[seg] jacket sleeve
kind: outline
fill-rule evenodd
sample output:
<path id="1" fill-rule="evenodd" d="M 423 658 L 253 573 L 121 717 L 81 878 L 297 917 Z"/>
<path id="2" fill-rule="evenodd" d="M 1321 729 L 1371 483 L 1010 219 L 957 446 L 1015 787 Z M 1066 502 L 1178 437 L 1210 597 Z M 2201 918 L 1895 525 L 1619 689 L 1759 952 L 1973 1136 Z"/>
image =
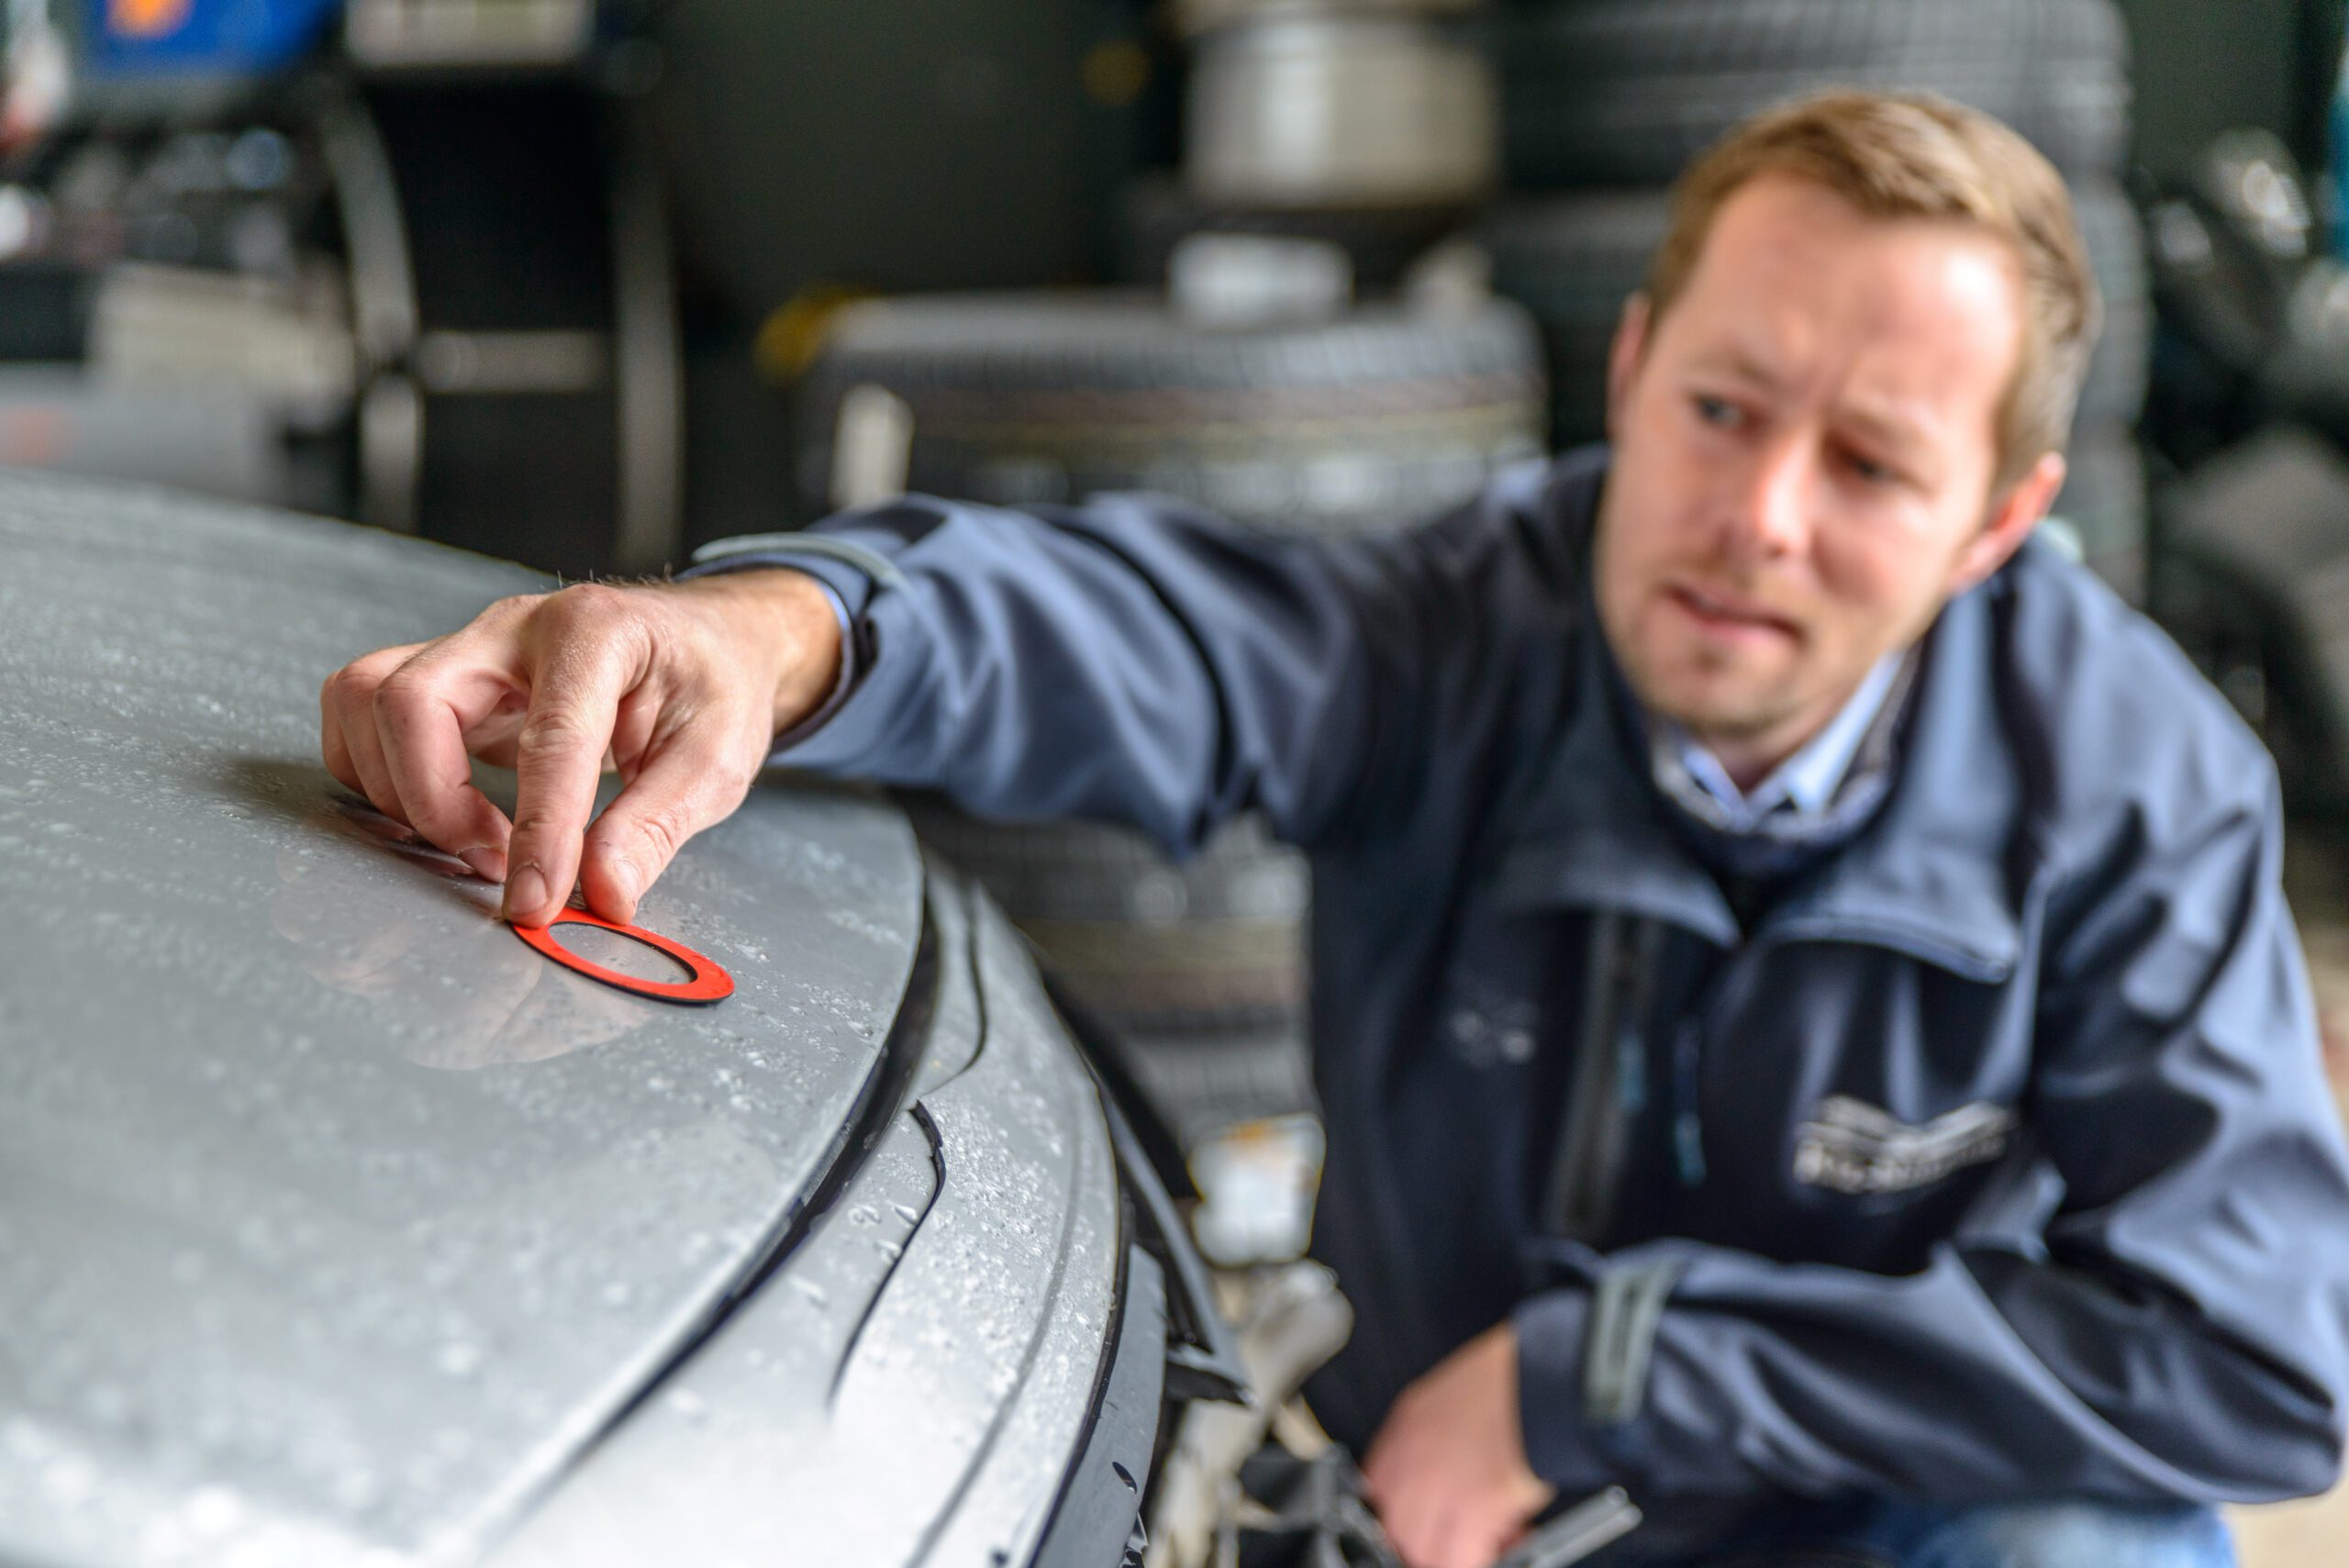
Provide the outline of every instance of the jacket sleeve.
<path id="1" fill-rule="evenodd" d="M 1133 826 L 1179 855 L 1236 813 L 1261 809 L 1282 838 L 1308 844 L 1361 817 L 1426 737 L 1428 670 L 1480 638 L 1486 618 L 1463 607 L 1477 588 L 1464 562 L 1489 558 L 1543 493 L 1543 466 L 1528 463 L 1497 477 L 1481 496 L 1418 534 L 1339 541 L 1264 538 L 1166 496 L 1106 494 L 1080 506 L 1015 510 L 914 496 L 831 517 L 806 534 L 762 536 L 701 553 L 692 573 L 783 564 L 817 575 L 841 600 L 850 628 L 851 688 L 814 723 L 781 737 L 774 763 L 941 792 L 975 815 L 1007 818 L 1080 817 Z"/>
<path id="2" fill-rule="evenodd" d="M 1520 1402 L 1530 1458 L 1563 1491 L 1616 1478 L 1661 1495 L 1860 1489 L 1954 1502 L 2064 1493 L 2131 1500 L 2261 1501 L 2322 1492 L 2340 1473 L 2349 1380 L 2349 1179 L 2294 929 L 2279 885 L 2281 817 L 2269 770 L 2264 799 L 2240 801 L 2176 835 L 2132 828 L 2129 866 L 2082 895 L 2044 954 L 2030 1125 L 2064 1192 L 2037 1242 L 1955 1236 L 1915 1276 L 1889 1277 L 1668 1240 L 1576 1261 L 1583 1279 L 1527 1299 L 1519 1308 Z"/>

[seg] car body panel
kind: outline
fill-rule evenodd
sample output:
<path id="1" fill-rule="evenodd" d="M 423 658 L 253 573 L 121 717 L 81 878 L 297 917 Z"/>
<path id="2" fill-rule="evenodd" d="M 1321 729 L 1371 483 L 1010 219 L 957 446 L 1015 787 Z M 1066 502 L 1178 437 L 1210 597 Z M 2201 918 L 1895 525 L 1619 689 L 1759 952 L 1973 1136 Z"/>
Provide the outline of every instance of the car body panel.
<path id="1" fill-rule="evenodd" d="M 758 1274 L 874 1095 L 923 933 L 922 866 L 901 817 L 867 798 L 763 783 L 736 817 L 694 840 L 642 903 L 640 922 L 727 965 L 740 988 L 714 1008 L 682 1007 L 595 984 L 532 952 L 495 918 L 496 893 L 341 791 L 317 762 L 317 684 L 357 653 L 453 629 L 497 596 L 550 586 L 524 571 L 390 535 L 150 491 L 0 473 L 0 1562 L 462 1562 L 507 1534 Z M 1038 1182 L 1105 1180 L 1066 1129 L 1062 1162 Z M 1029 1139 L 1065 1092 L 1034 1087 Z"/>
<path id="2" fill-rule="evenodd" d="M 797 1562 L 872 1565 L 1028 1562 L 1089 1428 L 1115 1311 L 1121 1230 L 1112 1150 L 1092 1079 L 1062 1037 L 1019 938 L 994 908 L 949 874 L 937 877 L 931 905 L 943 983 L 915 1085 L 846 1189 L 819 1215 L 779 1278 L 744 1303 L 642 1407 L 607 1436 L 492 1559 L 495 1568 L 601 1568 L 674 1560 L 717 1565 Z M 1146 1353 L 1153 1419 L 1163 1328 Z M 712 1496 L 749 1500 L 749 1506 L 712 1507 Z"/>

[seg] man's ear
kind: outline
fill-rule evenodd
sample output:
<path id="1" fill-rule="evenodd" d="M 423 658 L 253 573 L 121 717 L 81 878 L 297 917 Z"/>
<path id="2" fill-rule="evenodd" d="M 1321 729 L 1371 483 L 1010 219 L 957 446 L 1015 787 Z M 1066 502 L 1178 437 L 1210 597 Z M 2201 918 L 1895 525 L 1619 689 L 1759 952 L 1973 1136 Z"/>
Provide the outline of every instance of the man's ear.
<path id="1" fill-rule="evenodd" d="M 1965 592 L 1996 573 L 2015 552 L 2046 514 L 2065 481 L 2067 470 L 2065 457 L 2053 451 L 2043 454 L 2018 482 L 1994 501 L 1985 526 L 1961 552 L 1949 589 L 1952 595 Z"/>
<path id="2" fill-rule="evenodd" d="M 1646 347 L 1651 314 L 1649 300 L 1643 293 L 1635 293 L 1627 298 L 1611 343 L 1608 367 L 1607 405 L 1607 428 L 1610 440 L 1620 440 L 1631 387 Z"/>

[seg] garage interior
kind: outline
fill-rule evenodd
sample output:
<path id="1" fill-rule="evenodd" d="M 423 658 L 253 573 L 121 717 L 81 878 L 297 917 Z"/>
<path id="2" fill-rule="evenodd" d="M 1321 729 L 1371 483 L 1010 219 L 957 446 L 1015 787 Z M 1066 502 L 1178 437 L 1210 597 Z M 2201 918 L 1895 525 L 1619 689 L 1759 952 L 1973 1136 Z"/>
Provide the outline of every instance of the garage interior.
<path id="1" fill-rule="evenodd" d="M 2276 754 L 2293 818 L 2288 879 L 2315 980 L 2332 1080 L 2349 1115 L 2349 86 L 2339 0 L 874 0 L 803 6 L 767 0 L 13 0 L 0 18 L 0 466 L 130 481 L 354 521 L 513 562 L 569 582 L 660 577 L 715 539 L 785 530 L 906 491 L 1023 506 L 1136 488 L 1179 495 L 1264 533 L 1338 537 L 1408 529 L 1467 496 L 1504 464 L 1600 439 L 1609 338 L 1665 225 L 1665 191 L 1683 164 L 1745 113 L 1818 86 L 1927 87 L 1999 114 L 2050 156 L 2074 189 L 2107 313 L 2050 534 L 2180 642 Z M 923 840 L 983 881 L 1168 1120 L 1207 1201 L 1192 1220 L 1207 1256 L 1234 1272 L 1302 1252 L 1321 1147 L 1305 1057 L 1304 860 L 1245 821 L 1181 865 L 1120 828 L 979 823 L 935 798 L 906 798 Z M 2329 1568 L 2349 1559 L 2349 1492 L 2234 1515 L 2246 1568 Z"/>

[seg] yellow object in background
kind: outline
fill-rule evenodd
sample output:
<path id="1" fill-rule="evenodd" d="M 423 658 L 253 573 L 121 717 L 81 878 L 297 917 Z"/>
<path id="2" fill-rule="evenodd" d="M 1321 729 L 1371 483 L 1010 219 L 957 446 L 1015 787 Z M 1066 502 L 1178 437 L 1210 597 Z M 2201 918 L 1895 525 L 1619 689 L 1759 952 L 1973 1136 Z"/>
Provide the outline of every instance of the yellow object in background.
<path id="1" fill-rule="evenodd" d="M 1148 84 L 1152 70 L 1149 56 L 1140 44 L 1130 39 L 1112 39 L 1097 44 L 1085 52 L 1080 66 L 1080 79 L 1087 97 L 1099 106 L 1120 109 L 1135 103 Z"/>
<path id="2" fill-rule="evenodd" d="M 842 307 L 874 295 L 870 290 L 827 284 L 810 284 L 765 317 L 754 339 L 753 356 L 760 370 L 768 380 L 785 384 L 805 372 L 819 355 L 832 322 Z"/>

